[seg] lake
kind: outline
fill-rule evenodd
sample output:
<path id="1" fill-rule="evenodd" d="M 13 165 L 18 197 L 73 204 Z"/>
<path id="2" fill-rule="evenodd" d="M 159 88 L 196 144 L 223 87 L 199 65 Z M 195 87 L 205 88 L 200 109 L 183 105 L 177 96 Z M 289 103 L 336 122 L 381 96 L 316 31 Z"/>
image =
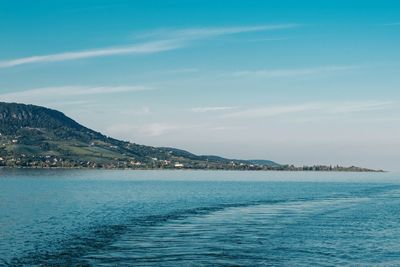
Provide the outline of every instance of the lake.
<path id="1" fill-rule="evenodd" d="M 333 173 L 311 172 L 244 172 L 222 171 L 118 171 L 96 170 L 11 170 L 1 169 L 0 174 L 0 266 L 219 266 L 330 266 L 334 265 L 367 266 L 400 266 L 400 175 L 393 173 Z"/>

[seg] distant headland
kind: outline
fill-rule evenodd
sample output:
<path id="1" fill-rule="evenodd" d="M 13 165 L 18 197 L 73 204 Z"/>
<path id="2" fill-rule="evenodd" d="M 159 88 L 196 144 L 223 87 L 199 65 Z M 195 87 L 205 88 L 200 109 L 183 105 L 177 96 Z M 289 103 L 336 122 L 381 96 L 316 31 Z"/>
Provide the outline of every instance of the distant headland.
<path id="1" fill-rule="evenodd" d="M 196 155 L 180 149 L 165 147 L 156 147 L 141 145 L 108 137 L 100 133 L 85 127 L 58 111 L 38 106 L 13 103 L 0 103 L 0 167 L 19 168 L 81 168 L 104 169 L 187 169 L 210 170 L 250 170 L 301 171 L 332 171 L 355 172 L 382 172 L 382 170 L 375 170 L 358 167 L 326 166 L 322 165 L 297 167 L 293 165 L 279 164 L 269 160 L 245 160 L 231 159 L 210 155 Z"/>

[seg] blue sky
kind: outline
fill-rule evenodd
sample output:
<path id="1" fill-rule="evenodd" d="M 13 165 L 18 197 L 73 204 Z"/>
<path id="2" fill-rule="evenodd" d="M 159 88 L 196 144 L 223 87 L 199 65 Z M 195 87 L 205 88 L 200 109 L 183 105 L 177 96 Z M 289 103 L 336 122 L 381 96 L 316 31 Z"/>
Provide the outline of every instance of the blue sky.
<path id="1" fill-rule="evenodd" d="M 271 159 L 282 163 L 355 165 L 398 170 L 400 154 L 400 49 L 400 3 L 396 1 L 339 1 L 234 1 L 169 1 L 100 1 L 10 1 L 0 0 L 0 101 L 31 103 L 58 109 L 85 125 L 111 136 L 143 144 L 183 148 L 198 154 L 216 154 L 227 157 Z"/>

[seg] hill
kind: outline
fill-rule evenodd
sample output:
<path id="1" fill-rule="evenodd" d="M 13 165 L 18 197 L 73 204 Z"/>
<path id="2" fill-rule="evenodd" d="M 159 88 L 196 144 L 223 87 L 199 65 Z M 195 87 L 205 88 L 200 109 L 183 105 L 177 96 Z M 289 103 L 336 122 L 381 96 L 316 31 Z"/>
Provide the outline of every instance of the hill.
<path id="1" fill-rule="evenodd" d="M 85 127 L 58 111 L 39 106 L 11 103 L 0 103 L 0 165 L 7 166 L 46 167 L 81 167 L 104 168 L 184 168 L 207 169 L 264 169 L 268 164 L 256 164 L 241 160 L 233 160 L 215 156 L 199 156 L 183 150 L 172 148 L 146 146 L 114 139 Z"/>
<path id="2" fill-rule="evenodd" d="M 175 148 L 147 146 L 115 139 L 104 135 L 80 124 L 59 111 L 38 106 L 13 103 L 6 103 L 0 102 L 0 166 L 15 167 L 48 168 L 52 167 L 75 168 L 118 168 L 141 169 L 212 169 L 235 170 L 278 170 L 301 171 L 374 171 L 369 169 L 354 167 L 309 166 L 297 167 L 290 165 L 281 165 L 269 160 L 250 160 L 228 159 L 222 157 L 210 155 L 196 155 L 187 151 Z"/>

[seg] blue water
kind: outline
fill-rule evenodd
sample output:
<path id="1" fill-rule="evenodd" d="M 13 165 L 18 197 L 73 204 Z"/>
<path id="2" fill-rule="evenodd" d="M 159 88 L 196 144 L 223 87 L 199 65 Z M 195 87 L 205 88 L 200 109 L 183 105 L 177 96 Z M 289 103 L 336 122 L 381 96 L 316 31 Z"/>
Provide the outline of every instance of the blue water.
<path id="1" fill-rule="evenodd" d="M 400 176 L 392 173 L 242 172 L 202 171 L 114 171 L 42 170 L 0 170 L 0 266 L 210 266 L 368 266 L 400 266 Z"/>

